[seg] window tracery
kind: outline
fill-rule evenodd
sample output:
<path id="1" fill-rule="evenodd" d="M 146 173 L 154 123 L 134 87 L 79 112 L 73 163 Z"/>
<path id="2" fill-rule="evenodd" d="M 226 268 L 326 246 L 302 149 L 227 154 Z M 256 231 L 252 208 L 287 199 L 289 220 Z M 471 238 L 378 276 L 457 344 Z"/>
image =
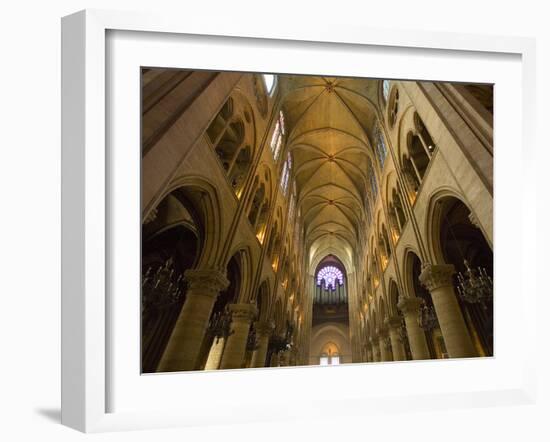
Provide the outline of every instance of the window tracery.
<path id="1" fill-rule="evenodd" d="M 337 267 L 333 266 L 326 266 L 319 270 L 317 277 L 317 285 L 321 286 L 324 282 L 325 287 L 335 289 L 337 282 L 339 286 L 343 284 L 343 275 L 341 271 Z"/>
<path id="2" fill-rule="evenodd" d="M 387 148 L 383 134 L 381 129 L 378 124 L 376 128 L 375 135 L 376 149 L 379 163 L 381 168 L 384 166 L 384 163 L 387 156 Z"/>
<path id="3" fill-rule="evenodd" d="M 322 354 L 320 357 L 319 362 L 320 360 L 319 365 L 323 366 L 330 365 L 340 365 L 340 359 L 339 355 L 336 353 L 334 354 Z"/>
<path id="4" fill-rule="evenodd" d="M 295 212 L 296 200 L 296 186 L 295 181 L 292 186 L 292 190 L 291 197 L 289 204 L 289 222 L 292 223 L 293 221 L 293 217 Z"/>
<path id="5" fill-rule="evenodd" d="M 262 75 L 264 83 L 268 94 L 271 94 L 274 88 L 275 82 L 275 75 L 269 74 L 264 74 Z"/>
<path id="6" fill-rule="evenodd" d="M 414 129 L 409 132 L 407 139 L 406 151 L 403 155 L 402 166 L 409 193 L 409 197 L 412 203 L 416 198 L 416 194 L 423 180 L 435 148 L 435 145 L 432 138 L 423 122 L 415 111 L 414 118 Z"/>
<path id="7" fill-rule="evenodd" d="M 389 109 L 390 107 L 389 116 L 389 122 L 391 127 L 393 127 L 397 120 L 397 116 L 399 112 L 399 90 L 395 89 L 390 98 Z"/>
<path id="8" fill-rule="evenodd" d="M 287 155 L 287 158 L 284 164 L 282 173 L 281 178 L 281 187 L 284 195 L 286 195 L 288 188 L 289 180 L 291 172 L 292 165 L 292 161 L 290 151 Z"/>
<path id="9" fill-rule="evenodd" d="M 383 97 L 386 104 L 388 101 L 390 89 L 390 84 L 389 80 L 383 80 L 382 85 L 382 89 Z"/>
<path id="10" fill-rule="evenodd" d="M 240 198 L 244 189 L 244 184 L 248 175 L 252 162 L 253 149 L 252 148 L 251 137 L 254 132 L 252 120 L 245 118 L 248 113 L 247 106 L 239 100 L 235 100 L 230 96 L 207 129 L 206 134 L 221 164 L 235 194 Z"/>
<path id="11" fill-rule="evenodd" d="M 274 160 L 277 160 L 281 151 L 282 146 L 283 142 L 283 137 L 285 134 L 285 126 L 284 115 L 282 111 L 280 111 L 278 116 L 272 136 L 270 145 L 272 153 Z"/>

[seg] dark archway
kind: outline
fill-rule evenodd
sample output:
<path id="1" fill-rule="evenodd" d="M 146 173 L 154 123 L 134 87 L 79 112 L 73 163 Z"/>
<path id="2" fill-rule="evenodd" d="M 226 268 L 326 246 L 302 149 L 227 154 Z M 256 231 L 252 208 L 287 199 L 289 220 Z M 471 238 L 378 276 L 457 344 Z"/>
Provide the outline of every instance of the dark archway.
<path id="1" fill-rule="evenodd" d="M 328 255 L 320 261 L 315 271 L 314 281 L 315 285 L 314 304 L 314 322 L 315 320 L 316 306 L 330 306 L 329 310 L 333 310 L 337 306 L 343 306 L 347 307 L 348 302 L 347 289 L 347 279 L 345 267 L 339 259 L 333 255 Z"/>
<path id="2" fill-rule="evenodd" d="M 219 338 L 226 338 L 225 334 L 230 331 L 225 327 L 219 328 L 221 321 L 227 319 L 226 325 L 230 326 L 228 306 L 237 301 L 242 282 L 242 265 L 240 253 L 236 253 L 228 262 L 226 276 L 229 282 L 228 287 L 219 294 L 215 302 L 211 313 L 207 331 L 202 344 L 198 360 L 196 369 L 201 370 L 205 368 L 210 351 L 215 341 Z"/>
<path id="3" fill-rule="evenodd" d="M 454 286 L 459 286 L 458 273 L 466 275 L 466 260 L 471 268 L 475 270 L 483 269 L 492 280 L 493 276 L 493 252 L 480 229 L 472 223 L 469 209 L 460 199 L 453 197 L 446 197 L 438 202 L 439 206 L 437 211 L 438 217 L 440 250 L 446 263 L 453 264 L 457 273 L 454 276 Z M 486 303 L 472 303 L 468 302 L 460 296 L 457 296 L 467 325 L 475 345 L 480 353 L 487 356 L 493 356 L 493 306 L 492 299 Z"/>
<path id="4" fill-rule="evenodd" d="M 418 256 L 413 252 L 409 252 L 407 256 L 406 269 L 409 278 L 408 285 L 412 288 L 414 296 L 418 297 L 423 301 L 426 308 L 435 314 L 435 308 L 430 293 L 420 282 L 419 278 L 422 268 L 421 262 Z M 447 351 L 441 330 L 437 322 L 429 322 L 423 326 L 431 359 L 447 358 Z"/>
<path id="5" fill-rule="evenodd" d="M 312 316 L 312 324 L 310 348 L 310 363 L 323 364 L 326 357 L 326 364 L 330 365 L 351 362 L 350 314 L 358 315 L 356 311 L 350 312 L 350 305 L 348 297 L 348 278 L 345 266 L 337 256 L 329 254 L 318 263 L 314 273 L 314 290 Z M 328 352 L 329 347 L 332 351 Z"/>
<path id="6" fill-rule="evenodd" d="M 200 254 L 201 240 L 201 225 L 193 210 L 193 206 L 187 199 L 169 194 L 159 205 L 154 219 L 142 226 L 142 274 L 141 313 L 141 366 L 143 373 L 155 372 L 169 339 L 185 300 L 187 287 L 183 276 L 186 270 L 195 267 Z"/>

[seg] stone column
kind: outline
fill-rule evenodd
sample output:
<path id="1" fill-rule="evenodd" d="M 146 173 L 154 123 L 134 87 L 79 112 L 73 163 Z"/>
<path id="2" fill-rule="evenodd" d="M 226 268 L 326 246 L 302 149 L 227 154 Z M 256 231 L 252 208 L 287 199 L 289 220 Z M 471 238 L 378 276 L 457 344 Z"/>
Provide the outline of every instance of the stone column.
<path id="1" fill-rule="evenodd" d="M 297 362 L 299 353 L 297 347 L 294 346 L 290 349 L 289 366 L 297 366 L 298 364 Z"/>
<path id="2" fill-rule="evenodd" d="M 286 350 L 282 352 L 281 351 L 279 358 L 279 366 L 281 367 L 285 367 L 289 366 L 290 356 L 290 350 Z"/>
<path id="3" fill-rule="evenodd" d="M 398 303 L 398 308 L 403 312 L 412 356 L 414 360 L 430 359 L 430 355 L 424 330 L 418 325 L 419 310 L 422 300 L 416 297 L 405 297 L 401 296 Z"/>
<path id="4" fill-rule="evenodd" d="M 366 348 L 367 354 L 367 362 L 372 362 L 374 361 L 373 356 L 372 348 L 370 343 L 368 343 Z"/>
<path id="5" fill-rule="evenodd" d="M 229 282 L 223 273 L 214 269 L 204 269 L 198 270 L 190 269 L 185 272 L 185 280 L 189 283 L 185 302 L 173 330 L 156 372 L 185 371 L 196 369 L 197 360 L 214 304 L 219 292 L 227 288 Z"/>
<path id="6" fill-rule="evenodd" d="M 452 278 L 454 271 L 454 265 L 436 265 L 426 264 L 423 267 L 419 280 L 430 292 L 447 350 L 451 358 L 473 357 L 477 355 L 466 325 L 454 290 Z"/>
<path id="7" fill-rule="evenodd" d="M 392 355 L 387 341 L 388 339 L 388 331 L 384 326 L 378 329 L 379 346 L 380 352 L 380 360 L 385 362 L 386 361 L 392 361 Z"/>
<path id="8" fill-rule="evenodd" d="M 270 366 L 271 367 L 279 367 L 280 356 L 278 352 L 273 352 L 271 357 Z"/>
<path id="9" fill-rule="evenodd" d="M 251 323 L 257 313 L 256 305 L 250 304 L 233 304 L 228 307 L 232 313 L 231 329 L 232 333 L 228 338 L 223 355 L 220 368 L 225 369 L 242 368 Z"/>
<path id="10" fill-rule="evenodd" d="M 216 370 L 219 368 L 221 360 L 223 353 L 225 342 L 225 338 L 221 337 L 215 337 L 210 350 L 205 366 L 205 370 Z"/>
<path id="11" fill-rule="evenodd" d="M 388 328 L 391 341 L 393 356 L 393 361 L 399 361 L 406 360 L 405 350 L 400 334 L 401 323 L 401 318 L 397 316 L 392 316 L 394 317 L 387 318 L 385 322 Z"/>
<path id="12" fill-rule="evenodd" d="M 378 339 L 375 335 L 375 337 L 371 337 L 371 343 L 373 358 L 373 362 L 378 362 L 381 360 L 380 355 L 380 351 L 379 346 Z"/>
<path id="13" fill-rule="evenodd" d="M 271 322 L 258 322 L 255 324 L 256 326 L 257 348 L 254 352 L 252 358 L 251 367 L 265 367 L 266 360 L 269 340 L 274 328 L 274 324 Z"/>

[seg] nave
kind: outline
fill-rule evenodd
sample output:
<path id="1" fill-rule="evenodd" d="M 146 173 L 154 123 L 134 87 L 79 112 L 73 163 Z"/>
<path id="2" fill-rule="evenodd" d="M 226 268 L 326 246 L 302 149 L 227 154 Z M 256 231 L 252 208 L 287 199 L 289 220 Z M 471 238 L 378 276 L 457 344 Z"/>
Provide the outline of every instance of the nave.
<path id="1" fill-rule="evenodd" d="M 320 365 L 493 356 L 493 88 L 487 85 L 182 70 L 142 68 L 142 373 L 156 372 Z"/>

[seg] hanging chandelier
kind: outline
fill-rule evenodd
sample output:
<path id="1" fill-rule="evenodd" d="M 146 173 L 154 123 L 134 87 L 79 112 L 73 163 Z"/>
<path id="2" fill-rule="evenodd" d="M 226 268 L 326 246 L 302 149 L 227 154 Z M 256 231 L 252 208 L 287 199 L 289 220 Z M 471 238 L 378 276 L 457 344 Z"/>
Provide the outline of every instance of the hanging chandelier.
<path id="1" fill-rule="evenodd" d="M 459 272 L 457 275 L 457 280 L 456 289 L 460 298 L 464 301 L 470 304 L 481 304 L 483 309 L 487 309 L 487 305 L 492 301 L 493 293 L 493 283 L 492 279 L 488 274 L 486 269 L 478 266 L 477 269 L 472 269 L 463 252 L 460 242 L 456 236 L 452 227 L 450 227 L 450 232 L 466 269 L 465 273 Z M 468 217 L 470 221 L 476 229 L 480 229 L 474 214 L 470 213 Z M 452 226 L 446 214 L 445 217 L 448 226 Z"/>
<path id="2" fill-rule="evenodd" d="M 213 337 L 216 343 L 218 343 L 220 339 L 226 339 L 234 333 L 234 330 L 231 330 L 232 315 L 227 306 L 224 310 L 213 314 L 208 325 L 207 334 Z"/>
<path id="3" fill-rule="evenodd" d="M 270 346 L 274 353 L 280 353 L 292 349 L 294 344 L 292 338 L 294 327 L 287 319 L 286 324 L 286 330 L 284 336 L 277 335 L 273 335 L 270 340 Z"/>
<path id="4" fill-rule="evenodd" d="M 258 349 L 259 347 L 259 343 L 257 339 L 256 330 L 254 326 L 251 327 L 247 340 L 246 349 L 248 351 L 254 351 Z"/>
<path id="5" fill-rule="evenodd" d="M 151 266 L 147 270 L 142 276 L 142 311 L 145 315 L 155 309 L 160 309 L 169 307 L 182 299 L 183 291 L 183 276 L 176 273 L 173 259 L 169 257 L 155 272 Z"/>
<path id="6" fill-rule="evenodd" d="M 438 324 L 437 316 L 433 307 L 431 306 L 429 307 L 423 299 L 422 304 L 419 309 L 418 318 L 418 323 L 419 327 L 425 331 L 429 331 L 434 329 Z"/>
<path id="7" fill-rule="evenodd" d="M 464 264 L 466 268 L 464 276 L 460 271 L 457 276 L 458 282 L 456 287 L 459 295 L 464 301 L 472 304 L 476 303 L 481 304 L 484 309 L 491 300 L 493 296 L 493 282 L 491 278 L 488 274 L 485 268 L 479 267 L 476 270 L 471 268 L 467 260 L 464 260 Z"/>

